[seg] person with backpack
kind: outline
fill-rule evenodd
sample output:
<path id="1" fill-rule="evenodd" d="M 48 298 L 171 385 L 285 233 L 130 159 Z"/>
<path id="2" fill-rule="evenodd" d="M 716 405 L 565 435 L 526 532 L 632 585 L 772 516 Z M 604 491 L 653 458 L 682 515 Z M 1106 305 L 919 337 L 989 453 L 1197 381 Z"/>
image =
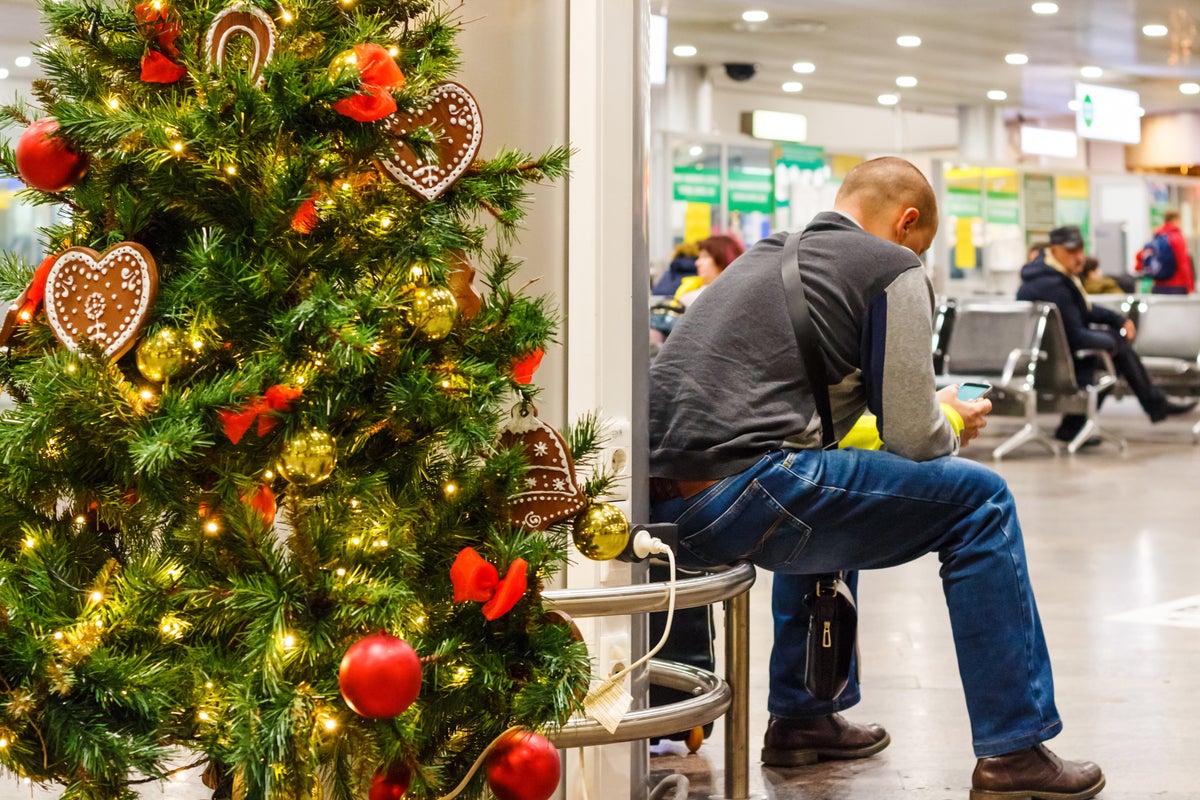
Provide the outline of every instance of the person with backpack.
<path id="1" fill-rule="evenodd" d="M 1144 277 L 1150 277 L 1154 279 L 1152 292 L 1156 294 L 1189 294 L 1194 291 L 1195 283 L 1192 261 L 1188 251 L 1186 241 L 1178 224 L 1181 215 L 1176 211 L 1169 211 L 1164 214 L 1163 224 L 1155 233 L 1154 238 L 1144 246 L 1137 256 L 1137 272 Z"/>

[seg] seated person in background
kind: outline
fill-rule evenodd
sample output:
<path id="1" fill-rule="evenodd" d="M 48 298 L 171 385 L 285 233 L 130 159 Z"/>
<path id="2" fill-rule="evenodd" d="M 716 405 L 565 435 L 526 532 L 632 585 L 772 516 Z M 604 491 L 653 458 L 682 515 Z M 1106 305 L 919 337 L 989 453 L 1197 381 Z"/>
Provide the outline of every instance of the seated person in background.
<path id="1" fill-rule="evenodd" d="M 714 235 L 699 242 L 699 254 L 696 260 L 697 276 L 684 279 L 675 294 L 675 298 L 686 307 L 698 296 L 703 289 L 719 276 L 724 269 L 745 251 L 743 247 L 736 239 L 726 235 Z"/>
<path id="2" fill-rule="evenodd" d="M 652 287 L 651 294 L 657 296 L 674 296 L 684 278 L 695 278 L 697 274 L 696 261 L 698 254 L 698 249 L 695 242 L 682 242 L 676 246 L 667 270 Z"/>
<path id="3" fill-rule="evenodd" d="M 1153 423 L 1161 421 L 1168 415 L 1186 413 L 1197 404 L 1172 401 L 1152 383 L 1139 357 L 1131 346 L 1137 330 L 1128 318 L 1113 310 L 1092 304 L 1080 280 L 1085 260 L 1082 234 L 1078 226 L 1064 226 L 1051 231 L 1049 244 L 1040 255 L 1021 269 L 1022 284 L 1017 293 L 1018 300 L 1052 302 L 1058 307 L 1072 353 L 1082 350 L 1102 350 L 1110 353 L 1117 373 L 1125 379 Z M 1066 414 L 1054 436 L 1063 441 L 1072 441 L 1080 431 L 1086 419 L 1083 415 Z M 1081 386 L 1093 383 L 1096 366 L 1093 358 L 1076 359 L 1076 377 Z"/>
<path id="4" fill-rule="evenodd" d="M 1132 293 L 1134 289 L 1132 276 L 1123 276 L 1132 279 L 1124 283 L 1117 277 L 1103 274 L 1098 259 L 1089 255 L 1084 261 L 1082 281 L 1084 289 L 1088 295 L 1107 294 L 1125 294 Z"/>
<path id="5" fill-rule="evenodd" d="M 1049 241 L 1035 241 L 1029 245 L 1027 256 L 1027 263 L 1036 259 L 1049 244 Z"/>

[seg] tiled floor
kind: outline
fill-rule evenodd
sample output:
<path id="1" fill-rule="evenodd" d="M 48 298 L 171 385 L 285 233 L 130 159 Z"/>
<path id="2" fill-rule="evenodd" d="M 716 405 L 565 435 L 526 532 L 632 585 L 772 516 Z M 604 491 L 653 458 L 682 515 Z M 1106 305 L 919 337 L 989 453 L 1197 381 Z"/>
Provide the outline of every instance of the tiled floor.
<path id="1" fill-rule="evenodd" d="M 1148 620 L 1154 613 L 1130 613 L 1200 594 L 1200 446 L 1192 445 L 1188 421 L 1175 420 L 1153 427 L 1127 402 L 1104 409 L 1105 424 L 1129 437 L 1130 449 L 1124 458 L 1107 446 L 1057 458 L 1030 446 L 996 465 L 1018 498 L 1033 578 L 1055 668 L 1058 704 L 1067 727 L 1050 745 L 1063 756 L 1096 760 L 1109 778 L 1102 800 L 1200 800 L 1200 731 L 1188 727 L 1200 714 L 1200 610 L 1193 608 L 1169 626 Z M 771 641 L 768 574 L 761 574 L 752 596 L 751 793 L 777 800 L 949 800 L 965 800 L 974 761 L 935 558 L 929 557 L 905 567 L 863 575 L 860 590 L 864 701 L 849 716 L 886 725 L 894 741 L 882 754 L 864 761 L 790 769 L 763 768 L 757 760 L 766 721 L 766 661 Z M 660 745 L 650 763 L 655 777 L 679 770 L 691 780 L 690 800 L 705 798 L 723 788 L 721 723 L 695 756 L 676 743 Z M 146 798 L 201 800 L 209 796 L 194 776 L 166 787 L 147 787 Z M 0 800 L 57 796 L 0 778 Z M 971 446 L 964 454 L 983 460 L 999 439 L 993 436 Z M 1163 619 L 1181 612 L 1158 608 Z"/>
<path id="2" fill-rule="evenodd" d="M 1106 426 L 1129 437 L 1126 457 L 1106 446 L 1056 458 L 1032 445 L 993 466 L 1007 478 L 1017 498 L 1037 597 L 1054 665 L 1058 705 L 1066 728 L 1049 746 L 1064 757 L 1093 759 L 1103 767 L 1109 781 L 1102 800 L 1195 800 L 1200 797 L 1200 730 L 1189 727 L 1200 715 L 1200 603 L 1175 603 L 1192 609 L 1166 625 L 1149 620 L 1172 617 L 1172 608 L 1137 614 L 1128 613 L 1200 594 L 1200 447 L 1191 444 L 1190 419 L 1150 426 L 1135 405 L 1123 402 L 1103 411 Z M 769 614 L 752 614 L 751 794 L 779 800 L 819 800 L 910 798 L 914 800 L 966 800 L 973 763 L 967 720 L 934 556 L 898 569 L 863 574 L 860 583 L 860 642 L 863 661 L 864 701 L 846 716 L 883 724 L 892 735 L 891 747 L 869 760 L 787 769 L 765 768 L 757 761 L 766 719 L 766 663 L 771 641 Z M 656 747 L 650 764 L 654 777 L 676 770 L 689 776 L 692 800 L 706 797 L 723 789 L 721 724 L 695 756 L 675 742 Z M 755 610 L 769 608 L 770 575 L 763 572 L 751 595 Z M 963 452 L 991 464 L 988 452 L 1000 439 L 992 435 Z M 992 429 L 1012 428 L 996 419 Z"/>

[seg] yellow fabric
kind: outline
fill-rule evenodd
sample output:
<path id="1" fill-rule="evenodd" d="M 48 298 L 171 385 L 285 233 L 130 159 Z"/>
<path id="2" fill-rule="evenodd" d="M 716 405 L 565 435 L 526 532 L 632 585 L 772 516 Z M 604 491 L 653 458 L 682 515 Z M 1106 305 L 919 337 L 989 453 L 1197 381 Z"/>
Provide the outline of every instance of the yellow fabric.
<path id="1" fill-rule="evenodd" d="M 684 276 L 681 281 L 674 296 L 677 300 L 683 296 L 704 286 L 704 280 L 698 276 Z"/>
<path id="2" fill-rule="evenodd" d="M 851 430 L 839 441 L 838 448 L 855 448 L 867 450 L 877 450 L 882 448 L 883 443 L 879 436 L 875 416 L 871 414 L 863 414 L 855 423 Z M 952 406 L 941 402 L 940 407 L 950 423 L 956 435 L 960 435 L 965 425 L 961 416 Z"/>

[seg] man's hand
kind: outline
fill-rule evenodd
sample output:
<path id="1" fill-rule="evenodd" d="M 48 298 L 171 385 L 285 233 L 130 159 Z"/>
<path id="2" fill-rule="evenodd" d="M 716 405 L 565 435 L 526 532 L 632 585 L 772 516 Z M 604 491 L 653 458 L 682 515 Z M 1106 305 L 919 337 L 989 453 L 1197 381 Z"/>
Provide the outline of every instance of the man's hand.
<path id="1" fill-rule="evenodd" d="M 956 410 L 963 419 L 964 426 L 959 435 L 960 446 L 964 446 L 977 437 L 982 430 L 987 424 L 986 417 L 992 409 L 992 404 L 990 400 L 985 398 L 967 401 L 960 401 L 957 396 L 958 386 L 954 385 L 943 388 L 937 392 L 939 402 L 947 404 Z"/>
<path id="2" fill-rule="evenodd" d="M 1127 319 L 1122 326 L 1122 330 L 1129 343 L 1132 344 L 1135 340 L 1137 331 L 1133 321 Z"/>

